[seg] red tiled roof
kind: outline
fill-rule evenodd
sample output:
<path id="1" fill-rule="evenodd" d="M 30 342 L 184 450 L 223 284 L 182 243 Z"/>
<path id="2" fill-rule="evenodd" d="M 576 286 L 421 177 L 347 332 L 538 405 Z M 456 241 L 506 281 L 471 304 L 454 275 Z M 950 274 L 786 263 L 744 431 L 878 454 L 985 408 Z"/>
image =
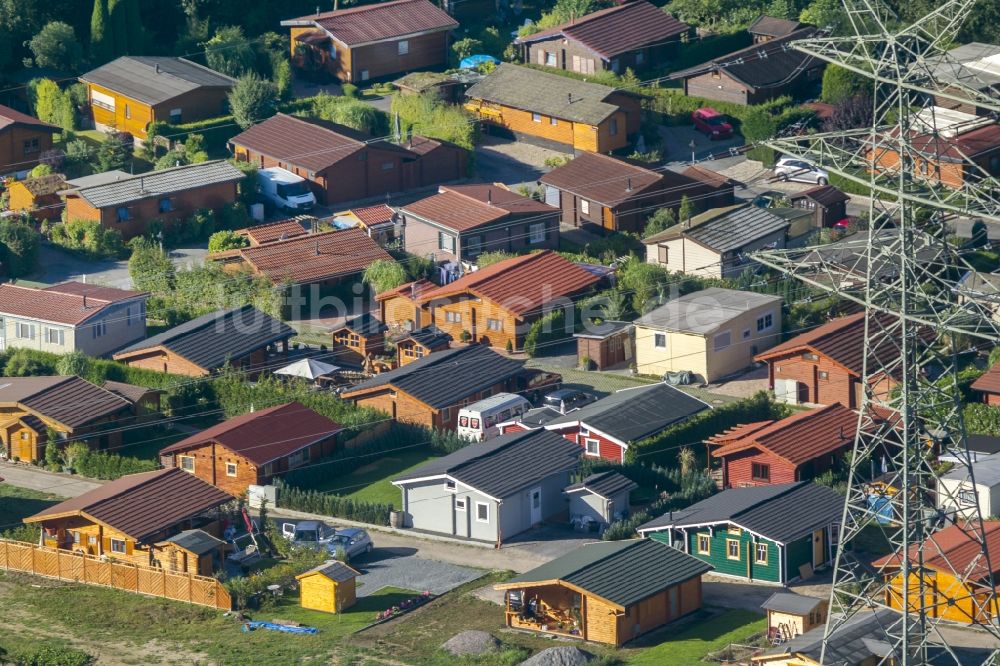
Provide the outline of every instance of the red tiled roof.
<path id="1" fill-rule="evenodd" d="M 353 46 L 393 39 L 415 34 L 440 30 L 450 30 L 460 25 L 452 17 L 427 0 L 396 0 L 387 2 L 322 13 L 282 22 L 282 25 L 300 25 L 304 23 L 311 23 L 324 29 L 339 41 L 349 46 Z"/>
<path id="2" fill-rule="evenodd" d="M 44 321 L 69 325 L 78 325 L 114 303 L 143 295 L 143 292 L 129 291 L 74 282 L 68 282 L 43 289 L 33 288 L 6 283 L 0 285 L 0 313 Z"/>
<path id="3" fill-rule="evenodd" d="M 638 195 L 650 188 L 663 182 L 664 174 L 621 160 L 601 154 L 584 152 L 569 162 L 554 169 L 540 178 L 540 182 L 602 204 L 611 207 Z"/>
<path id="4" fill-rule="evenodd" d="M 177 453 L 213 441 L 218 443 L 258 465 L 263 465 L 291 454 L 314 443 L 321 441 L 343 430 L 343 426 L 297 402 L 292 402 L 238 416 L 211 427 L 162 449 L 161 454 Z"/>
<path id="5" fill-rule="evenodd" d="M 278 241 L 238 250 L 240 254 L 256 271 L 265 275 L 274 282 L 310 283 L 359 273 L 372 262 L 378 260 L 392 260 L 391 256 L 360 228 L 350 228 L 302 236 L 282 241 Z"/>
<path id="6" fill-rule="evenodd" d="M 40 512 L 23 520 L 28 523 L 40 522 L 49 518 L 66 515 L 84 515 L 109 526 L 141 542 L 188 519 L 232 501 L 232 496 L 218 488 L 178 468 L 171 468 L 124 476 L 89 492 L 47 508 Z"/>
<path id="7" fill-rule="evenodd" d="M 953 524 L 929 536 L 923 543 L 923 566 L 943 572 L 964 576 L 975 582 L 984 582 L 991 567 L 995 577 L 1000 571 L 1000 521 L 984 521 L 983 528 L 986 549 L 990 554 L 990 562 L 992 566 L 988 568 L 986 558 L 980 556 L 982 552 L 981 544 L 966 532 L 963 527 L 975 534 L 979 527 L 973 523 L 963 526 Z M 890 554 L 872 562 L 873 566 L 881 568 L 887 565 L 899 565 L 903 559 L 897 554 Z M 909 557 L 912 563 L 917 560 L 918 547 L 915 543 L 910 547 Z"/>
<path id="8" fill-rule="evenodd" d="M 355 208 L 349 211 L 365 225 L 369 227 L 387 223 L 392 221 L 394 213 L 393 209 L 384 204 L 377 204 L 377 205 Z"/>
<path id="9" fill-rule="evenodd" d="M 952 137 L 928 134 L 916 134 L 911 140 L 915 150 L 930 158 L 942 158 L 952 161 L 965 161 L 965 157 L 972 158 L 1000 149 L 1000 124 L 992 123 Z"/>
<path id="10" fill-rule="evenodd" d="M 376 295 L 376 300 L 380 301 L 399 296 L 403 296 L 408 298 L 414 295 L 419 297 L 424 291 L 436 289 L 437 285 L 426 279 L 422 278 L 416 281 L 406 283 L 396 288 L 383 291 Z"/>
<path id="11" fill-rule="evenodd" d="M 1000 393 L 1000 363 L 997 364 L 988 369 L 985 373 L 975 380 L 969 387 L 975 390 L 987 393 Z"/>
<path id="12" fill-rule="evenodd" d="M 301 223 L 293 219 L 288 219 L 250 227 L 235 232 L 246 236 L 253 244 L 262 244 L 304 235 L 308 233 Z"/>
<path id="13" fill-rule="evenodd" d="M 403 213 L 419 217 L 456 231 L 461 232 L 504 219 L 514 214 L 535 213 L 558 214 L 558 209 L 533 199 L 528 198 L 497 185 L 475 184 L 472 185 L 441 187 L 439 193 L 419 200 L 402 208 Z"/>
<path id="14" fill-rule="evenodd" d="M 44 122 L 39 119 L 6 106 L 0 104 L 0 131 L 14 124 L 28 125 L 46 131 L 57 132 L 62 131 L 58 127 Z"/>
<path id="15" fill-rule="evenodd" d="M 796 414 L 778 421 L 762 422 L 742 426 L 707 440 L 723 446 L 712 452 L 713 457 L 721 457 L 752 448 L 768 452 L 787 461 L 791 464 L 798 465 L 849 446 L 853 443 L 859 415 L 839 404 Z"/>
<path id="16" fill-rule="evenodd" d="M 606 58 L 654 44 L 662 43 L 686 32 L 690 29 L 688 25 L 677 19 L 671 14 L 646 1 L 638 1 L 599 10 L 558 26 L 531 35 L 517 41 L 524 43 L 547 39 L 560 34 L 577 41 Z"/>
<path id="17" fill-rule="evenodd" d="M 794 353 L 810 350 L 828 357 L 858 375 L 862 372 L 863 356 L 864 326 L 865 316 L 863 312 L 832 320 L 813 329 L 800 334 L 758 355 L 754 360 L 767 360 Z"/>
<path id="18" fill-rule="evenodd" d="M 518 316 L 528 314 L 554 299 L 575 295 L 595 285 L 601 279 L 552 251 L 544 251 L 511 258 L 466 275 L 451 283 L 421 294 L 417 300 L 424 303 L 468 292 L 489 300 Z"/>

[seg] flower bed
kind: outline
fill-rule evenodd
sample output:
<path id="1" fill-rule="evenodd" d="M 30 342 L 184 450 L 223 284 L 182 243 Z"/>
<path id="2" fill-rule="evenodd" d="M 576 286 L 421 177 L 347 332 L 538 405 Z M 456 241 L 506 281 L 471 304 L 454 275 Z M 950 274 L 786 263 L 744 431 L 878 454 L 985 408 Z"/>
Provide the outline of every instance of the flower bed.
<path id="1" fill-rule="evenodd" d="M 404 614 L 430 601 L 432 597 L 430 591 L 424 591 L 421 595 L 407 599 L 383 611 L 376 613 L 374 625 L 387 621 Z"/>

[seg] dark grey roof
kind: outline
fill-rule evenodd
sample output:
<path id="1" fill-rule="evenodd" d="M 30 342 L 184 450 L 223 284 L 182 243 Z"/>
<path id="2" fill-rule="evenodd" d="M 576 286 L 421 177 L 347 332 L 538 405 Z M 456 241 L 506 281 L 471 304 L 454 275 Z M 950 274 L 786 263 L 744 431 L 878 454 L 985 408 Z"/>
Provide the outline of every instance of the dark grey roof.
<path id="1" fill-rule="evenodd" d="M 747 205 L 726 211 L 712 219 L 685 231 L 684 235 L 709 248 L 719 252 L 726 252 L 740 249 L 765 237 L 786 229 L 789 225 L 789 221 L 765 209 L 751 205 Z"/>
<path id="2" fill-rule="evenodd" d="M 445 350 L 429 355 L 389 372 L 379 374 L 372 378 L 355 386 L 341 395 L 346 398 L 373 388 L 390 385 L 434 408 L 452 407 L 473 394 L 511 378 L 523 371 L 523 362 L 507 358 L 482 345 L 472 345 L 467 347 Z"/>
<path id="3" fill-rule="evenodd" d="M 632 322 L 622 321 L 606 320 L 599 324 L 593 325 L 582 331 L 574 334 L 574 338 L 600 339 L 604 339 L 623 331 L 632 329 Z"/>
<path id="4" fill-rule="evenodd" d="M 401 484 L 421 478 L 446 476 L 496 499 L 502 499 L 529 486 L 533 486 L 552 475 L 574 469 L 578 464 L 582 449 L 576 444 L 553 432 L 542 430 L 532 430 L 503 435 L 494 439 L 469 445 L 453 453 L 425 464 L 396 479 L 392 483 Z"/>
<path id="5" fill-rule="evenodd" d="M 994 454 L 980 457 L 971 465 L 976 484 L 986 486 L 991 488 L 1000 485 L 1000 456 Z M 970 470 L 963 465 L 957 465 L 952 469 L 945 473 L 941 478 L 960 482 L 969 481 Z"/>
<path id="6" fill-rule="evenodd" d="M 563 556 L 505 582 L 504 587 L 554 580 L 563 581 L 622 607 L 627 607 L 711 570 L 711 566 L 698 559 L 679 550 L 655 540 L 637 539 L 587 544 Z"/>
<path id="7" fill-rule="evenodd" d="M 152 105 L 159 104 L 202 87 L 216 87 L 231 88 L 236 81 L 232 78 L 186 59 L 173 57 L 133 56 L 122 56 L 79 77 L 81 81 L 89 82 L 109 89 L 132 99 Z"/>
<path id="8" fill-rule="evenodd" d="M 1000 452 L 1000 437 L 991 435 L 973 434 L 967 435 L 967 445 L 969 450 L 977 453 L 988 454 L 992 455 Z"/>
<path id="9" fill-rule="evenodd" d="M 77 189 L 72 191 L 96 208 L 103 208 L 122 205 L 135 201 L 163 196 L 179 192 L 221 183 L 238 182 L 245 177 L 243 173 L 225 160 L 216 160 L 170 168 Z"/>
<path id="10" fill-rule="evenodd" d="M 747 32 L 756 35 L 760 35 L 774 37 L 781 37 L 789 34 L 804 27 L 802 23 L 785 19 L 770 16 L 765 14 L 760 16 L 747 28 Z"/>
<path id="11" fill-rule="evenodd" d="M 144 350 L 162 347 L 206 370 L 220 369 L 229 359 L 237 359 L 279 340 L 284 340 L 296 335 L 296 331 L 284 323 L 258 310 L 252 306 L 248 305 L 242 307 L 209 313 L 134 344 L 116 353 L 114 358 Z"/>
<path id="12" fill-rule="evenodd" d="M 708 404 L 666 383 L 658 383 L 653 385 L 624 389 L 549 422 L 546 428 L 554 428 L 560 425 L 579 423 L 627 444 L 653 435 L 674 424 L 710 408 Z"/>
<path id="13" fill-rule="evenodd" d="M 200 529 L 193 529 L 191 530 L 186 530 L 165 540 L 164 543 L 170 543 L 196 554 L 201 555 L 209 552 L 225 544 L 225 542 Z"/>
<path id="14" fill-rule="evenodd" d="M 817 529 L 839 521 L 842 516 L 843 498 L 830 488 L 810 482 L 803 482 L 728 489 L 680 511 L 665 514 L 642 525 L 638 529 L 641 533 L 679 527 L 723 523 L 731 523 L 779 543 L 789 543 Z"/>
<path id="15" fill-rule="evenodd" d="M 100 418 L 112 415 L 130 408 L 133 403 L 119 395 L 77 376 L 39 376 L 35 377 L 0 377 L 0 404 L 19 403 L 36 414 L 71 428 L 77 428 Z M 38 424 L 33 420 L 26 420 L 31 427 L 37 428 Z M 46 426 L 42 425 L 42 433 Z"/>
<path id="16" fill-rule="evenodd" d="M 628 492 L 639 487 L 636 483 L 616 471 L 607 471 L 588 476 L 580 482 L 572 484 L 563 490 L 567 493 L 582 491 L 588 491 L 608 500 L 621 492 Z"/>
<path id="17" fill-rule="evenodd" d="M 672 73 L 670 79 L 687 78 L 715 70 L 723 71 L 732 78 L 743 83 L 752 90 L 779 87 L 796 78 L 814 65 L 814 59 L 805 53 L 790 47 L 784 47 L 788 42 L 809 38 L 816 32 L 816 28 L 805 28 L 771 40 L 765 44 L 755 44 L 719 57 L 691 68 Z M 764 49 L 768 57 L 758 57 L 757 52 Z"/>
<path id="18" fill-rule="evenodd" d="M 717 287 L 712 287 L 678 297 L 647 313 L 636 320 L 635 324 L 667 331 L 676 331 L 703 335 L 713 333 L 726 323 L 754 309 L 771 304 L 780 304 L 781 297 L 770 294 L 728 289 Z"/>
<path id="19" fill-rule="evenodd" d="M 358 334 L 367 336 L 374 335 L 388 330 L 387 326 L 370 312 L 365 313 L 346 320 L 341 328 L 346 328 Z"/>
<path id="20" fill-rule="evenodd" d="M 561 412 L 553 408 L 544 406 L 531 409 L 524 413 L 518 422 L 526 427 L 533 428 L 542 427 L 553 420 L 562 416 Z"/>
<path id="21" fill-rule="evenodd" d="M 445 343 L 449 343 L 452 339 L 451 335 L 442 331 L 434 326 L 427 326 L 407 334 L 399 338 L 398 341 L 411 340 L 425 347 L 432 348 Z"/>
<path id="22" fill-rule="evenodd" d="M 825 600 L 819 598 L 806 596 L 790 592 L 776 592 L 769 597 L 760 607 L 764 609 L 796 615 L 806 615 L 815 609 L 820 604 Z"/>
<path id="23" fill-rule="evenodd" d="M 603 101 L 616 90 L 608 86 L 587 82 L 518 65 L 503 63 L 481 81 L 472 86 L 465 94 L 470 99 L 487 101 L 522 110 L 539 113 L 560 119 L 597 125 L 620 109 L 617 105 Z"/>
<path id="24" fill-rule="evenodd" d="M 360 573 L 341 561 L 334 560 L 320 565 L 297 576 L 298 579 L 314 573 L 318 573 L 338 583 L 343 582 L 357 577 Z"/>

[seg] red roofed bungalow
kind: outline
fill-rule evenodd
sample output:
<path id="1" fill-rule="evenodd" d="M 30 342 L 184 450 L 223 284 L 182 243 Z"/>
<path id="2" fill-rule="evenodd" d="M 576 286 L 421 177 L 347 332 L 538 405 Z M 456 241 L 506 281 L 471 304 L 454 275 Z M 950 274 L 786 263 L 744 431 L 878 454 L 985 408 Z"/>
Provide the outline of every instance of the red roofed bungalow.
<path id="1" fill-rule="evenodd" d="M 978 378 L 971 384 L 971 388 L 983 394 L 983 401 L 987 404 L 996 406 L 1000 406 L 1000 362 L 989 369 L 989 370 Z"/>
<path id="2" fill-rule="evenodd" d="M 787 483 L 811 479 L 833 467 L 839 456 L 853 444 L 858 418 L 856 413 L 839 404 L 799 413 L 778 421 L 771 420 L 739 425 L 710 438 L 706 442 L 712 458 L 720 459 L 722 466 L 722 488 L 728 488 Z"/>
<path id="3" fill-rule="evenodd" d="M 332 453 L 336 446 L 336 436 L 344 429 L 339 424 L 296 401 L 237 416 L 166 447 L 160 451 L 161 463 L 166 467 L 177 467 L 235 496 L 245 493 L 250 485 L 265 485 L 275 476 Z"/>
<path id="4" fill-rule="evenodd" d="M 428 316 L 422 314 L 416 299 L 423 293 L 437 288 L 435 284 L 425 278 L 419 280 L 406 283 L 396 288 L 387 290 L 376 295 L 376 301 L 379 305 L 380 311 L 380 318 L 389 329 L 390 335 L 395 335 L 405 332 L 418 330 L 429 323 L 422 321 Z"/>
<path id="5" fill-rule="evenodd" d="M 406 296 L 420 309 L 419 326 L 433 325 L 456 340 L 481 343 L 504 350 L 509 343 L 512 349 L 520 350 L 529 325 L 546 313 L 546 306 L 569 302 L 590 292 L 601 278 L 550 250 L 511 258 L 470 273 L 444 286 L 416 291 L 416 296 Z M 389 327 L 406 323 L 386 320 Z M 401 294 L 408 293 L 404 287 Z"/>
<path id="6" fill-rule="evenodd" d="M 0 105 L 0 175 L 30 171 L 37 164 L 42 153 L 52 148 L 54 134 L 60 131 L 60 128 L 6 106 Z"/>

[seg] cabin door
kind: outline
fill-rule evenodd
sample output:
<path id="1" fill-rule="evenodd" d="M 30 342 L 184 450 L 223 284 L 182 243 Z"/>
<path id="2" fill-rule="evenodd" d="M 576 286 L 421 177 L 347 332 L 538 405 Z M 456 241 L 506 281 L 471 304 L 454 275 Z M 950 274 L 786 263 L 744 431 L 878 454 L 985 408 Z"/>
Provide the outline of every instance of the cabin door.
<path id="1" fill-rule="evenodd" d="M 534 525 L 542 522 L 542 496 L 540 488 L 535 488 L 529 492 L 530 510 L 531 524 Z"/>
<path id="2" fill-rule="evenodd" d="M 822 528 L 813 532 L 813 558 L 812 565 L 814 569 L 823 564 L 826 560 L 825 532 Z"/>
<path id="3" fill-rule="evenodd" d="M 679 615 L 679 587 L 675 586 L 669 588 L 668 596 L 669 600 L 669 619 L 671 620 L 676 619 Z"/>
<path id="4" fill-rule="evenodd" d="M 603 227 L 605 230 L 614 231 L 615 227 L 614 217 L 612 211 L 609 207 L 603 207 L 602 218 Z"/>

